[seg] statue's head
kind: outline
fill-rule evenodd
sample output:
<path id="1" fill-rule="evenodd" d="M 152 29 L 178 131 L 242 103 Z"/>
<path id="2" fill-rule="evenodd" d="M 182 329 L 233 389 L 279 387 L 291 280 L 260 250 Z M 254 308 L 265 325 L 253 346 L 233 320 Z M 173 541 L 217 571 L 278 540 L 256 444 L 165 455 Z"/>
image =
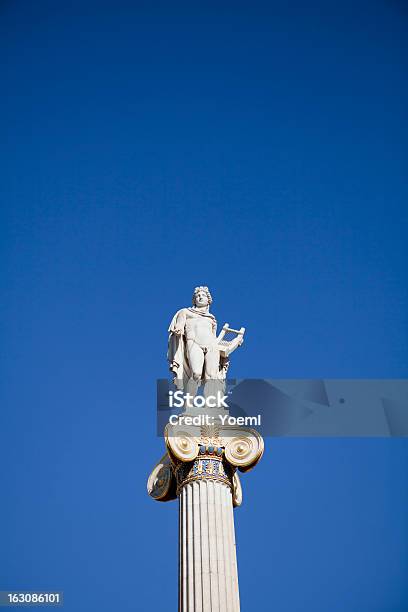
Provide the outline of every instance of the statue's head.
<path id="1" fill-rule="evenodd" d="M 204 286 L 200 286 L 195 288 L 192 299 L 193 306 L 207 306 L 211 305 L 212 301 L 212 297 L 208 287 Z"/>

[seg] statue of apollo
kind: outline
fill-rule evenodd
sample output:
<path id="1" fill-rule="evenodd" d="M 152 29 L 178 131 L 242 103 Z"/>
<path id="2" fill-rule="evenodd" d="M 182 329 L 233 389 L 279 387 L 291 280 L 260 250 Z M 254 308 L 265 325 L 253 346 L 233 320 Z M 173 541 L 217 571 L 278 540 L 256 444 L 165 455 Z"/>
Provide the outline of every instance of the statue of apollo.
<path id="1" fill-rule="evenodd" d="M 216 317 L 209 310 L 213 299 L 207 286 L 199 286 L 194 289 L 191 307 L 183 308 L 176 312 L 169 327 L 168 358 L 170 371 L 174 374 L 174 382 L 180 389 L 190 382 L 196 390 L 199 384 L 214 381 L 225 380 L 229 362 L 229 354 L 242 344 L 245 327 L 234 331 L 226 323 L 218 337 Z M 226 333 L 236 334 L 234 339 L 229 341 L 223 339 Z"/>

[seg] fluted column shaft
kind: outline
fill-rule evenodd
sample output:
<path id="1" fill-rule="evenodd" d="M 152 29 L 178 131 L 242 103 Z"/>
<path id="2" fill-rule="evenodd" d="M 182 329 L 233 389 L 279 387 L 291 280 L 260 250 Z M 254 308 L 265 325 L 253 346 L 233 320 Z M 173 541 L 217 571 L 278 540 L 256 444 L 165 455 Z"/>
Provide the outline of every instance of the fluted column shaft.
<path id="1" fill-rule="evenodd" d="M 149 477 L 148 486 L 149 495 L 161 502 L 179 497 L 179 612 L 240 612 L 233 508 L 242 504 L 242 491 L 237 470 L 244 472 L 255 466 L 262 456 L 264 448 L 262 437 L 255 430 L 240 427 L 236 429 L 227 426 L 224 431 L 219 425 L 193 425 L 193 432 L 181 426 L 168 424 L 165 429 L 165 438 L 167 453 L 157 464 Z"/>
<path id="2" fill-rule="evenodd" d="M 179 493 L 179 612 L 236 612 L 240 611 L 232 496 L 231 489 L 226 483 L 204 478 L 183 484 Z"/>

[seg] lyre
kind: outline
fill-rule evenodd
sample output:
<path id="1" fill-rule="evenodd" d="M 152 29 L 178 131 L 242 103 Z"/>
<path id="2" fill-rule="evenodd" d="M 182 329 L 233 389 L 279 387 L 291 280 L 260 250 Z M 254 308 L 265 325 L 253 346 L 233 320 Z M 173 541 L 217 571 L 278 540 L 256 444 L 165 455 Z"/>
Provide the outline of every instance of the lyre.
<path id="1" fill-rule="evenodd" d="M 220 333 L 217 338 L 219 350 L 221 356 L 226 358 L 238 347 L 243 344 L 243 338 L 245 331 L 245 327 L 242 327 L 238 330 L 229 327 L 229 323 L 225 323 Z M 228 333 L 232 333 L 236 336 L 231 340 L 224 340 L 224 336 Z"/>

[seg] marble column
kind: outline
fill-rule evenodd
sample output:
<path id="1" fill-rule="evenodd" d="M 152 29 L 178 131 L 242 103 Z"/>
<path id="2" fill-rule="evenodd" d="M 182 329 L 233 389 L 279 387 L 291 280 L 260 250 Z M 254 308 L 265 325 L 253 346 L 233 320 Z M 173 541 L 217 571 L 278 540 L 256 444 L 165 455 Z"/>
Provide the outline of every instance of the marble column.
<path id="1" fill-rule="evenodd" d="M 179 534 L 180 538 L 179 559 L 179 612 L 240 612 L 239 596 L 232 494 L 230 477 L 225 474 L 225 482 L 201 472 L 201 475 L 187 477 L 185 484 L 181 482 L 179 489 Z M 195 461 L 191 471 L 197 468 L 217 465 L 217 459 L 201 458 Z"/>
<path id="2" fill-rule="evenodd" d="M 159 502 L 179 498 L 179 612 L 239 612 L 240 608 L 233 508 L 241 504 L 242 492 L 237 470 L 244 472 L 254 467 L 263 455 L 263 439 L 255 430 L 247 428 L 230 428 L 224 431 L 218 426 L 211 436 L 209 430 L 188 430 L 167 426 L 165 432 L 167 452 L 153 469 L 148 481 L 148 493 Z"/>

